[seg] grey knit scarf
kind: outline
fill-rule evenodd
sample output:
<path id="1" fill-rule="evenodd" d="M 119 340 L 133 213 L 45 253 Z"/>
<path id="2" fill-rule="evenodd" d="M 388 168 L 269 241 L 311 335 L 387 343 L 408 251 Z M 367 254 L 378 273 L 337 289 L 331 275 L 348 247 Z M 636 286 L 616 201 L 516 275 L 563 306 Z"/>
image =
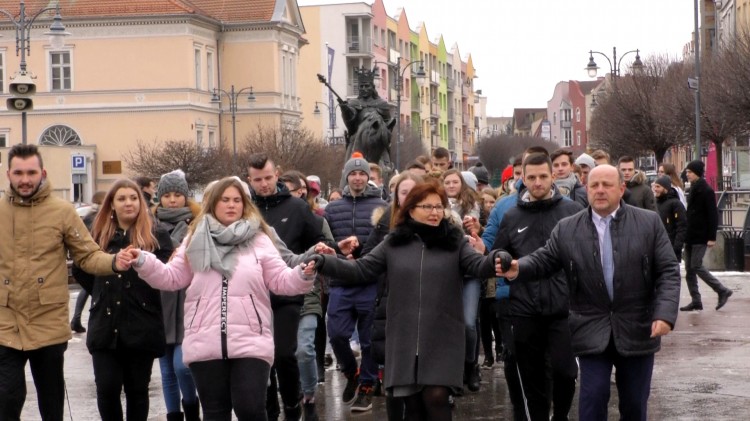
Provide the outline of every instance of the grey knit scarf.
<path id="1" fill-rule="evenodd" d="M 178 247 L 184 238 L 188 231 L 188 221 L 194 217 L 189 207 L 173 208 L 166 208 L 161 206 L 156 208 L 155 215 L 158 220 L 166 225 L 170 233 L 170 235 L 174 248 Z"/>
<path id="2" fill-rule="evenodd" d="M 228 226 L 223 225 L 210 215 L 205 215 L 196 227 L 186 251 L 190 264 L 194 272 L 204 272 L 214 269 L 230 279 L 235 269 L 237 262 L 237 257 L 241 250 L 247 248 L 260 228 L 260 219 L 241 219 Z"/>

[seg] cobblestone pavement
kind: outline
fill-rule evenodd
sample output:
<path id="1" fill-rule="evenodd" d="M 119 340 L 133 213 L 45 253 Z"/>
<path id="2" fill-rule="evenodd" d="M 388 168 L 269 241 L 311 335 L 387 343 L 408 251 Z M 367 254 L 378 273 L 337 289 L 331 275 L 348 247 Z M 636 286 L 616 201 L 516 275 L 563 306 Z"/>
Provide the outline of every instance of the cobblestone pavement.
<path id="1" fill-rule="evenodd" d="M 649 418 L 655 420 L 732 420 L 747 419 L 750 410 L 750 330 L 750 273 L 714 273 L 735 292 L 726 307 L 720 311 L 715 311 L 716 296 L 702 283 L 705 311 L 680 314 L 676 330 L 664 339 L 662 351 L 657 354 L 652 387 Z M 69 344 L 65 365 L 69 410 L 65 419 L 77 421 L 98 420 L 91 358 L 85 346 L 85 334 L 77 334 Z M 501 365 L 497 364 L 490 370 L 482 370 L 482 387 L 480 391 L 458 398 L 454 416 L 455 420 L 491 420 L 512 419 Z M 323 420 L 385 420 L 384 398 L 375 398 L 372 412 L 352 416 L 339 398 L 345 382 L 337 371 L 331 369 L 326 372 L 326 382 L 317 389 L 318 413 Z M 154 363 L 150 392 L 151 402 L 150 420 L 166 420 L 158 362 Z M 36 404 L 36 393 L 27 367 L 28 396 L 21 419 L 31 421 L 40 420 Z M 610 420 L 617 420 L 617 394 L 613 385 L 610 407 Z M 689 296 L 683 282 L 681 304 L 689 303 Z M 71 312 L 79 289 L 71 287 Z M 577 419 L 577 406 L 575 402 L 569 419 Z"/>

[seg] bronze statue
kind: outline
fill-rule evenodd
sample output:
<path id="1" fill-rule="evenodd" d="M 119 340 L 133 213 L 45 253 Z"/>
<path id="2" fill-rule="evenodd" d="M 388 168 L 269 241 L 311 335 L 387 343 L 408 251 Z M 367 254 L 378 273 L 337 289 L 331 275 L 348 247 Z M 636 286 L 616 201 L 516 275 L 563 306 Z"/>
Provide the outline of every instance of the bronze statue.
<path id="1" fill-rule="evenodd" d="M 391 105 L 384 100 L 380 98 L 374 86 L 374 71 L 362 68 L 357 71 L 359 92 L 357 98 L 344 100 L 334 91 L 322 75 L 317 75 L 319 81 L 329 88 L 336 97 L 341 109 L 341 115 L 347 129 L 345 133 L 347 160 L 355 150 L 361 152 L 367 161 L 376 163 L 389 173 L 393 168 L 390 157 L 391 132 L 396 123 L 396 119 L 391 116 Z"/>

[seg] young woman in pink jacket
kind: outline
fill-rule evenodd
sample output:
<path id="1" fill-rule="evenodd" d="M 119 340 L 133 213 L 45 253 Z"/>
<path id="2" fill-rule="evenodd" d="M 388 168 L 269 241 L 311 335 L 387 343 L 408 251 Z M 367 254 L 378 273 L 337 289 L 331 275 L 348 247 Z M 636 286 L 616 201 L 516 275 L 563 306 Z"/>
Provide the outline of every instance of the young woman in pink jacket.
<path id="1" fill-rule="evenodd" d="M 269 237 L 269 229 L 237 178 L 229 177 L 218 181 L 205 192 L 202 209 L 185 239 L 168 264 L 158 261 L 153 254 L 135 249 L 130 250 L 131 262 L 141 278 L 157 289 L 177 290 L 187 287 L 185 303 L 185 335 L 183 343 L 183 358 L 193 374 L 200 398 L 205 420 L 229 420 L 232 409 L 239 420 L 265 420 L 266 385 L 273 359 L 274 349 L 269 291 L 281 295 L 295 295 L 307 293 L 312 289 L 315 273 L 313 264 L 287 267 Z"/>

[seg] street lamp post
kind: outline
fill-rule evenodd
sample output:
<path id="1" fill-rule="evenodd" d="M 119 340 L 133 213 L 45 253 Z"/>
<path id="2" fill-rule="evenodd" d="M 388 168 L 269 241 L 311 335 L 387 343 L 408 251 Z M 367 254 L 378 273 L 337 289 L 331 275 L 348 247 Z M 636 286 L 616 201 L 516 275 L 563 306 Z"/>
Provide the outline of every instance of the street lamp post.
<path id="1" fill-rule="evenodd" d="M 221 104 L 221 95 L 228 97 L 232 123 L 233 160 L 236 164 L 237 155 L 236 134 L 236 114 L 239 96 L 244 92 L 249 91 L 248 98 L 248 102 L 255 102 L 256 98 L 254 94 L 252 86 L 243 88 L 237 91 L 235 90 L 235 86 L 231 85 L 230 91 L 226 91 L 220 88 L 214 88 L 213 95 L 211 101 L 213 103 Z"/>
<path id="2" fill-rule="evenodd" d="M 641 70 L 644 67 L 640 57 L 638 49 L 629 51 L 623 54 L 618 61 L 617 56 L 616 47 L 613 47 L 612 57 L 611 61 L 608 55 L 601 52 L 590 50 L 590 56 L 589 61 L 585 69 L 588 73 L 589 77 L 594 78 L 597 74 L 599 68 L 594 60 L 593 54 L 598 54 L 604 57 L 608 62 L 610 66 L 610 72 L 613 77 L 614 82 L 617 78 L 621 76 L 621 63 L 623 59 L 627 54 L 634 53 L 636 54 L 635 60 L 632 65 L 632 68 L 637 71 Z"/>
<path id="3" fill-rule="evenodd" d="M 399 144 L 401 141 L 401 125 L 400 114 L 402 97 L 403 81 L 403 77 L 406 71 L 412 66 L 419 63 L 420 65 L 415 75 L 419 78 L 426 76 L 424 68 L 424 60 L 411 61 L 402 67 L 401 62 L 402 57 L 400 57 L 396 60 L 396 64 L 392 64 L 376 61 L 375 65 L 379 64 L 384 64 L 392 70 L 393 70 L 397 78 L 395 85 L 395 88 L 397 93 L 396 138 L 396 170 L 400 169 Z"/>
<path id="4" fill-rule="evenodd" d="M 335 140 L 336 117 L 335 116 L 336 109 L 340 108 L 338 103 L 333 109 L 327 104 L 323 102 L 317 101 L 316 100 L 314 109 L 313 114 L 316 118 L 320 116 L 321 112 L 318 105 L 323 105 L 328 109 L 329 113 L 329 127 L 331 134 L 330 140 L 331 144 L 334 144 Z"/>
<path id="5" fill-rule="evenodd" d="M 66 32 L 61 18 L 59 3 L 54 6 L 41 9 L 29 18 L 26 14 L 25 0 L 20 0 L 19 6 L 20 10 L 17 21 L 13 14 L 1 8 L 0 13 L 9 19 L 15 27 L 16 49 L 16 55 L 20 57 L 19 69 L 9 86 L 9 90 L 12 95 L 18 97 L 12 97 L 7 100 L 8 109 L 12 110 L 21 111 L 22 121 L 22 143 L 27 144 L 27 125 L 26 121 L 27 111 L 33 110 L 33 100 L 29 97 L 37 91 L 33 79 L 27 70 L 26 56 L 31 54 L 31 32 L 32 26 L 36 19 L 45 12 L 55 10 L 55 15 L 48 31 L 43 34 L 50 36 L 52 46 L 59 49 L 62 45 L 62 38 L 70 34 Z"/>

